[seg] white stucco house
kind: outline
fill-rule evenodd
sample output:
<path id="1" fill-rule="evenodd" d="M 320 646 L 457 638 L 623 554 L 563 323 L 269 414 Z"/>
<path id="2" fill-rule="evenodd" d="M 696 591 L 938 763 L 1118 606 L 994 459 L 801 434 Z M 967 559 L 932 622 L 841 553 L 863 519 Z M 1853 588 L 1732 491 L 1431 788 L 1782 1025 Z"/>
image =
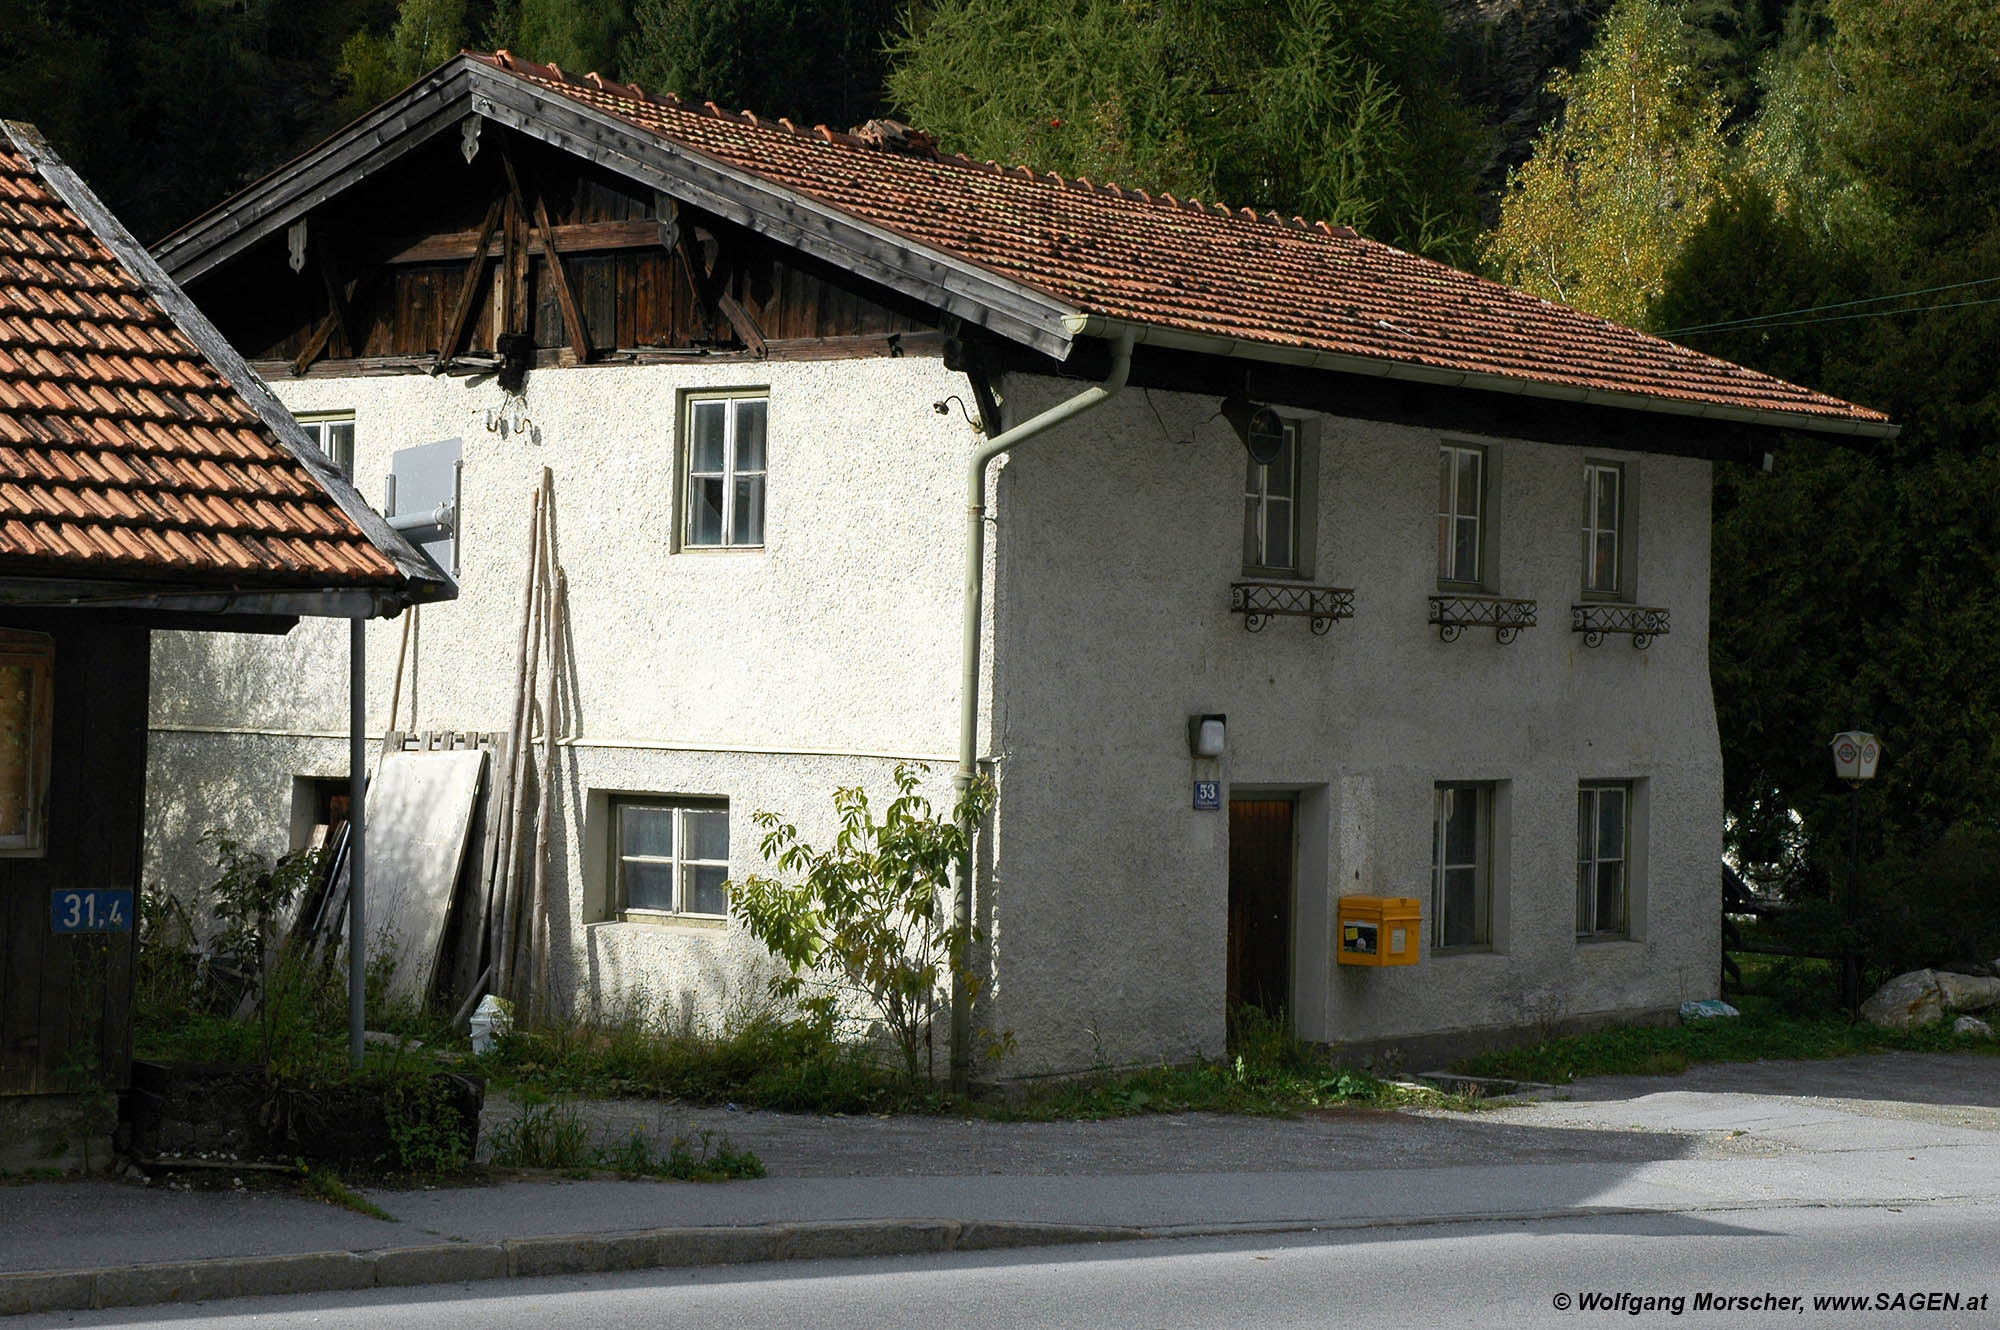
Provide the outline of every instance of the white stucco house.
<path id="1" fill-rule="evenodd" d="M 375 729 L 491 731 L 509 727 L 531 495 L 549 467 L 565 599 L 548 927 L 560 1000 L 587 1010 L 643 991 L 670 1011 L 717 1017 L 762 985 L 761 948 L 727 919 L 723 880 L 761 867 L 752 812 L 772 809 L 823 835 L 836 785 L 886 790 L 896 762 L 922 759 L 943 805 L 967 734 L 1000 793 L 979 839 L 970 903 L 983 933 L 977 1023 L 1016 1036 L 1003 1078 L 1221 1052 L 1232 1002 L 1280 1010 L 1311 1040 L 1426 1056 L 1520 1032 L 1650 1016 L 1716 993 L 1722 774 L 1707 662 L 1710 467 L 1756 461 L 1784 431 L 1886 437 L 1884 417 L 1325 226 L 946 156 L 898 125 L 814 132 L 498 56 L 460 55 L 360 121 L 162 242 L 160 260 L 377 501 L 398 450 L 458 440 L 457 602 L 424 609 L 399 667 L 400 625 L 378 625 L 371 647 Z M 201 881 L 196 835 L 211 824 L 282 850 L 315 779 L 343 771 L 343 642 L 301 630 L 277 642 L 156 635 L 148 879 Z M 1415 964 L 1340 964 L 1342 899 L 1415 898 Z M 975 661 L 968 728 L 960 676 Z"/>

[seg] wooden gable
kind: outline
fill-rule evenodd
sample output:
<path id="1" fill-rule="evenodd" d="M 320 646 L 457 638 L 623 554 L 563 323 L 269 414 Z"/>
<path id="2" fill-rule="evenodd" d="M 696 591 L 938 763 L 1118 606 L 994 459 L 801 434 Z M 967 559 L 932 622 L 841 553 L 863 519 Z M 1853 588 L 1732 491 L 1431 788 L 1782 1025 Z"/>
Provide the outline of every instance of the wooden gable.
<path id="1" fill-rule="evenodd" d="M 531 337 L 537 364 L 629 363 L 719 356 L 806 358 L 933 351 L 940 343 L 934 310 L 695 206 L 531 138 L 486 122 L 476 137 L 441 135 L 316 206 L 303 221 L 273 233 L 189 284 L 190 291 L 232 342 L 266 374 L 491 370 L 509 333 Z"/>

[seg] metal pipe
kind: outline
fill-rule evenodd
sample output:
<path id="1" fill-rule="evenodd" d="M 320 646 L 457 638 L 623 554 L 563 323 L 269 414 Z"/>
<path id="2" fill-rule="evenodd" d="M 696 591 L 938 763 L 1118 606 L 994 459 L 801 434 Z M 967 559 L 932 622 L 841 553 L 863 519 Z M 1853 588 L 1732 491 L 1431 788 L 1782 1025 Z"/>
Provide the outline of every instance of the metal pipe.
<path id="1" fill-rule="evenodd" d="M 991 437 L 973 453 L 968 469 L 966 557 L 962 644 L 959 764 L 954 786 L 961 801 L 977 776 L 980 649 L 983 614 L 983 571 L 985 540 L 985 496 L 987 468 L 996 457 L 1064 422 L 1104 403 L 1124 388 L 1129 373 L 1135 334 L 1129 325 L 1116 333 L 1109 372 L 1102 382 L 1016 426 Z M 966 822 L 952 919 L 958 940 L 952 962 L 950 1087 L 955 1095 L 969 1091 L 971 1027 L 969 973 L 975 826 Z"/>
<path id="2" fill-rule="evenodd" d="M 367 784 L 365 690 L 365 620 L 357 617 L 350 620 L 350 712 L 349 735 L 350 778 L 348 923 L 349 927 L 349 1052 L 351 1066 L 357 1070 L 362 1066 L 365 1038 L 366 919 L 365 914 L 365 800 Z"/>

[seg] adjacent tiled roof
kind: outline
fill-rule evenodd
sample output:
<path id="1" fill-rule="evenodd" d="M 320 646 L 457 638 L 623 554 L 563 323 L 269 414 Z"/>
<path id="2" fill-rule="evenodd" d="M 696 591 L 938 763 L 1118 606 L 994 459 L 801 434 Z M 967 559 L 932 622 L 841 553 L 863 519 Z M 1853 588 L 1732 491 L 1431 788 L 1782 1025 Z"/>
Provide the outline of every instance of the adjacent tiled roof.
<path id="1" fill-rule="evenodd" d="M 23 126 L 0 133 L 0 577 L 174 584 L 209 589 L 256 588 L 401 587 L 408 580 L 241 392 L 195 344 L 120 252 L 130 235 L 100 235 L 43 170 L 61 169 Z"/>
<path id="2" fill-rule="evenodd" d="M 1803 426 L 1886 425 L 1884 415 L 1363 238 L 1351 230 L 984 163 L 890 142 L 789 124 L 654 95 L 591 75 L 582 81 L 503 53 L 471 59 L 931 249 L 981 267 L 1087 314 L 1205 337 L 1436 371 L 1551 390 L 1635 395 L 1699 412 L 1706 408 L 1804 417 Z"/>

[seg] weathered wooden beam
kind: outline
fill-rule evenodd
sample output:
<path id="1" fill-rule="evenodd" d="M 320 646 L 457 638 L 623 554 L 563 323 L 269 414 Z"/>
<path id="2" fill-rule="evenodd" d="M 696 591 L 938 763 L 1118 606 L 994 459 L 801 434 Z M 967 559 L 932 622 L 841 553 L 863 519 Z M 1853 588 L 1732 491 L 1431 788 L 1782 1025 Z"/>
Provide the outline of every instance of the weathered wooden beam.
<path id="1" fill-rule="evenodd" d="M 480 280 L 487 260 L 487 245 L 500 221 L 505 200 L 496 198 L 491 205 L 471 249 L 471 256 L 460 283 L 457 298 L 432 370 L 436 374 L 456 355 L 477 298 Z"/>
<path id="2" fill-rule="evenodd" d="M 658 222 L 646 220 L 554 224 L 551 230 L 563 254 L 660 248 L 661 242 Z M 392 265 L 401 264 L 464 261 L 477 253 L 479 232 L 470 230 L 392 241 L 393 246 L 384 261 Z M 530 255 L 545 254 L 545 245 L 539 233 L 530 239 Z M 498 257 L 500 247 L 488 237 L 485 256 Z"/>
<path id="3" fill-rule="evenodd" d="M 334 322 L 333 331 L 339 339 L 335 350 L 344 349 L 348 357 L 358 354 L 363 348 L 356 338 L 336 260 L 326 239 L 322 234 L 312 246 L 327 297 L 329 316 Z"/>
<path id="4" fill-rule="evenodd" d="M 717 305 L 740 339 L 759 358 L 766 354 L 767 344 L 755 322 L 734 296 L 718 285 L 716 293 Z"/>
<path id="5" fill-rule="evenodd" d="M 186 283 L 226 261 L 355 183 L 455 126 L 464 113 L 473 82 L 468 64 L 447 65 L 288 166 L 257 182 L 219 208 L 180 229 L 159 244 L 157 258 L 176 282 Z"/>
<path id="6" fill-rule="evenodd" d="M 572 349 L 578 364 L 588 363 L 590 356 L 589 340 L 571 288 L 541 196 L 538 192 L 533 200 L 534 216 L 546 253 L 546 266 L 555 288 Z"/>
<path id="7" fill-rule="evenodd" d="M 784 186 L 639 129 L 613 115 L 503 76 L 478 77 L 472 100 L 479 113 L 561 151 L 572 153 L 627 178 L 687 199 L 719 217 L 833 263 L 861 277 L 1052 356 L 1067 356 L 1072 340 L 1060 320 L 1076 307 L 1034 288 L 939 251 Z"/>
<path id="8" fill-rule="evenodd" d="M 326 348 L 338 324 L 338 315 L 331 310 L 315 329 L 298 355 L 290 364 L 291 377 L 301 377 Z"/>
<path id="9" fill-rule="evenodd" d="M 502 326 L 509 333 L 531 333 L 530 280 L 527 246 L 528 234 L 527 209 L 511 153 L 503 146 L 501 157 L 508 183 L 508 191 L 504 233 Z"/>

